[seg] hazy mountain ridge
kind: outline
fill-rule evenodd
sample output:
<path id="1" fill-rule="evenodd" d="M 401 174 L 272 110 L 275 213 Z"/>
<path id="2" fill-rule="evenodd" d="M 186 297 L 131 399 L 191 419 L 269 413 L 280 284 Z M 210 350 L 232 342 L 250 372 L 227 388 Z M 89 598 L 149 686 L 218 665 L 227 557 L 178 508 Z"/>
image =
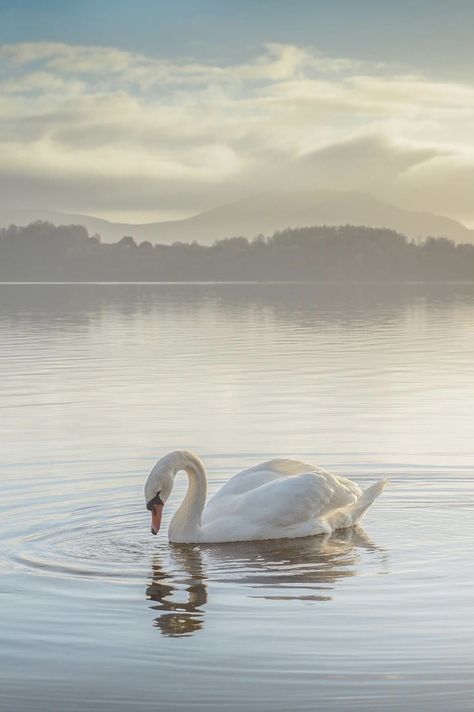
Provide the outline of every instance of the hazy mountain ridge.
<path id="1" fill-rule="evenodd" d="M 279 230 L 319 225 L 339 225 L 348 224 L 396 230 L 411 238 L 435 236 L 446 237 L 459 243 L 474 243 L 474 231 L 453 219 L 429 213 L 405 210 L 376 199 L 366 193 L 321 190 L 289 193 L 266 193 L 208 210 L 186 219 L 142 224 L 116 223 L 86 215 L 64 213 L 46 210 L 0 211 L 0 223 L 23 225 L 28 224 L 37 219 L 46 220 L 56 224 L 83 224 L 91 234 L 98 233 L 104 242 L 114 242 L 129 234 L 138 242 L 145 240 L 163 244 L 196 241 L 204 245 L 210 245 L 216 240 L 234 236 L 254 237 L 260 234 L 270 235 Z"/>

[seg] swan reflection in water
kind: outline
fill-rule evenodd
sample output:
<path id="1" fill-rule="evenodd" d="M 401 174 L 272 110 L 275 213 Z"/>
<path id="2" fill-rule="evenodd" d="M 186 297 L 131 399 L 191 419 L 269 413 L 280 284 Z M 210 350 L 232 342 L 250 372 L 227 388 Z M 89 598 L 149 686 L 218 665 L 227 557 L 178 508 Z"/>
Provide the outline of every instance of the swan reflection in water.
<path id="1" fill-rule="evenodd" d="M 154 625 L 159 628 L 163 635 L 171 637 L 190 635 L 201 629 L 203 625 L 203 607 L 208 601 L 205 570 L 201 552 L 197 547 L 170 545 L 170 566 L 168 570 L 163 566 L 160 559 L 155 555 L 152 565 L 152 583 L 146 588 L 146 595 L 149 600 L 157 602 L 158 605 L 151 605 L 152 610 L 160 611 L 160 615 L 154 620 Z M 185 601 L 180 600 L 185 592 Z"/>
<path id="2" fill-rule="evenodd" d="M 154 624 L 165 636 L 176 637 L 194 634 L 204 626 L 205 607 L 208 601 L 208 591 L 207 582 L 225 584 L 243 585 L 251 589 L 250 596 L 273 600 L 328 601 L 332 599 L 331 593 L 340 580 L 359 575 L 357 567 L 360 562 L 360 549 L 380 553 L 379 563 L 383 565 L 386 561 L 385 553 L 371 541 L 361 526 L 337 531 L 331 535 L 322 535 L 300 539 L 286 539 L 213 545 L 170 545 L 168 565 L 164 565 L 160 556 L 155 554 L 152 564 L 152 582 L 146 589 L 147 598 L 157 604 L 150 607 L 160 613 L 154 620 Z"/>

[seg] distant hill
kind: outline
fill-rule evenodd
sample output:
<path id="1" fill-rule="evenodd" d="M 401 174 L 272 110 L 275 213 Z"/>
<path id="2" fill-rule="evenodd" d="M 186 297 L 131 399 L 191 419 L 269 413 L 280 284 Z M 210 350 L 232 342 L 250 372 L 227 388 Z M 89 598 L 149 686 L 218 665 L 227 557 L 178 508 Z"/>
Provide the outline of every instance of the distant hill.
<path id="1" fill-rule="evenodd" d="M 202 244 L 212 244 L 215 240 L 233 236 L 253 237 L 259 234 L 269 235 L 278 230 L 318 225 L 334 225 L 349 224 L 392 229 L 411 237 L 443 236 L 460 243 L 474 243 L 474 232 L 456 220 L 428 213 L 405 210 L 381 201 L 365 193 L 318 190 L 305 192 L 266 193 L 208 210 L 187 219 L 135 225 L 124 223 L 115 223 L 89 216 L 38 210 L 12 211 L 0 210 L 0 223 L 4 225 L 10 224 L 25 225 L 36 219 L 47 220 L 56 224 L 80 224 L 85 226 L 91 234 L 99 232 L 104 242 L 115 242 L 125 235 L 131 235 L 138 242 L 149 239 L 152 243 L 171 244 L 176 241 L 189 242 L 195 240 Z"/>

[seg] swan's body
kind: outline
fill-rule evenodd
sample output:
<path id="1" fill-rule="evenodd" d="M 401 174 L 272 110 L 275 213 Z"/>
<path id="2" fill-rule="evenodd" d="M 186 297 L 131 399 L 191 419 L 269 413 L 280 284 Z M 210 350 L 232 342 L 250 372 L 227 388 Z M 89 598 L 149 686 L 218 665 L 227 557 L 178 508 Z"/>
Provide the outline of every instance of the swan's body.
<path id="1" fill-rule="evenodd" d="M 157 533 L 161 520 L 161 512 L 172 489 L 175 475 L 180 471 L 186 471 L 189 481 L 189 487 L 184 499 L 171 521 L 169 528 L 169 541 L 181 543 L 215 543 L 302 537 L 331 532 L 355 525 L 385 486 L 386 480 L 379 481 L 363 491 L 357 484 L 343 477 L 336 476 L 321 468 L 294 460 L 274 459 L 244 470 L 229 480 L 206 504 L 207 486 L 207 475 L 202 461 L 191 452 L 182 450 L 171 453 L 157 462 L 150 474 L 145 485 L 145 499 L 152 512 L 152 532 Z"/>

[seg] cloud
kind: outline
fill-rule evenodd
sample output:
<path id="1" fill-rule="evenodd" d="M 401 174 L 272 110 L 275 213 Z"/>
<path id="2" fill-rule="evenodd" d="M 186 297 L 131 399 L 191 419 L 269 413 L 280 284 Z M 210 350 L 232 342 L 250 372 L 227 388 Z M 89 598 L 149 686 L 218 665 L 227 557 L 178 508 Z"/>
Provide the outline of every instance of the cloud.
<path id="1" fill-rule="evenodd" d="M 421 147 L 407 143 L 391 141 L 385 134 L 372 133 L 367 135 L 362 135 L 331 144 L 315 152 L 302 156 L 298 162 L 300 170 L 304 169 L 304 178 L 309 181 L 311 175 L 318 173 L 320 182 L 327 181 L 344 189 L 356 188 L 377 192 L 381 183 L 385 186 L 392 184 L 411 168 L 424 164 L 440 154 L 440 150 L 433 147 Z"/>
<path id="2" fill-rule="evenodd" d="M 171 60 L 104 47 L 89 47 L 55 43 L 25 43 L 0 46 L 0 189 L 3 203 L 19 208 L 31 205 L 117 217 L 127 214 L 138 219 L 171 211 L 184 214 L 267 189 L 347 188 L 371 191 L 380 197 L 409 206 L 474 219 L 474 204 L 470 187 L 474 170 L 474 140 L 470 128 L 474 119 L 474 86 L 443 82 L 384 65 L 325 56 L 310 48 L 270 43 L 250 62 L 221 65 Z"/>
<path id="3" fill-rule="evenodd" d="M 200 82 L 207 83 L 211 77 L 214 82 L 245 81 L 278 81 L 314 72 L 328 72 L 335 73 L 365 66 L 363 62 L 345 58 L 331 58 L 314 51 L 291 45 L 268 43 L 264 45 L 265 51 L 252 62 L 221 66 L 184 61 L 180 62 L 151 57 L 107 47 L 71 45 L 60 43 L 35 42 L 0 46 L 0 56 L 17 68 L 30 66 L 38 62 L 49 70 L 61 73 L 103 78 L 115 77 L 126 83 L 134 83 L 143 88 L 148 88 L 155 83 Z"/>
<path id="4" fill-rule="evenodd" d="M 468 223 L 472 223 L 474 216 L 473 206 L 474 196 L 474 154 L 469 155 L 443 156 L 435 157 L 425 163 L 413 166 L 402 175 L 396 188 L 399 199 L 410 208 L 415 209 L 417 204 L 432 204 L 440 212 L 456 216 Z"/>

